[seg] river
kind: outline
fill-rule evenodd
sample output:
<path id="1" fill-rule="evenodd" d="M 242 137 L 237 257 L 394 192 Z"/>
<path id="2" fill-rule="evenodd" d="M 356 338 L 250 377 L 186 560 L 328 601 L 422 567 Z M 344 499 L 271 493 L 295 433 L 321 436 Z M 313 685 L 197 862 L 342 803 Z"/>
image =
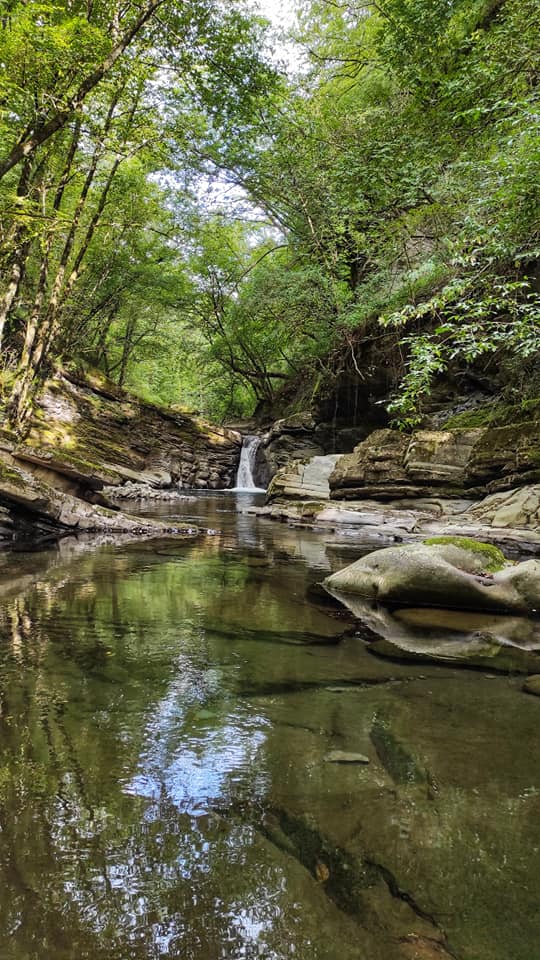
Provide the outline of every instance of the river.
<path id="1" fill-rule="evenodd" d="M 67 541 L 40 552 L 3 554 L 0 564 L 1 627 L 0 694 L 0 957 L 4 960 L 256 960 L 534 960 L 540 952 L 540 772 L 538 738 L 540 699 L 521 692 L 522 678 L 481 669 L 401 662 L 376 657 L 345 611 L 327 603 L 312 585 L 367 550 L 353 538 L 332 538 L 239 513 L 257 498 L 223 493 L 181 503 L 181 513 L 210 531 L 194 543 Z M 335 750 L 363 756 L 370 762 L 333 762 Z M 176 503 L 150 513 L 179 513 Z"/>

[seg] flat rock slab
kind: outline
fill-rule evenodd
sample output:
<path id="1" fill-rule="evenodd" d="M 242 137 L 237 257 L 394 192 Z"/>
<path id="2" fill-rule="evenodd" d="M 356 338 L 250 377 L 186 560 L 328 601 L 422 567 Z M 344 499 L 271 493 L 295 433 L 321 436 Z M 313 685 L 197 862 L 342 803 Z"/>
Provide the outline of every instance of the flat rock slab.
<path id="1" fill-rule="evenodd" d="M 296 525 L 309 526 L 316 530 L 343 530 L 362 538 L 364 542 L 382 546 L 397 542 L 419 540 L 431 535 L 461 536 L 496 544 L 504 550 L 536 553 L 540 545 L 540 485 L 532 485 L 489 496 L 479 501 L 444 498 L 411 498 L 383 503 L 373 499 L 329 500 L 318 495 L 308 496 L 307 492 L 298 488 L 292 497 L 284 488 L 263 507 L 252 507 L 248 512 Z"/>
<path id="2" fill-rule="evenodd" d="M 50 530 L 60 536 L 76 532 L 91 533 L 95 532 L 126 533 L 142 536 L 155 536 L 172 535 L 192 538 L 199 533 L 196 528 L 188 529 L 182 524 L 174 524 L 148 518 L 142 518 L 87 502 L 68 493 L 62 492 L 22 468 L 8 452 L 0 453 L 0 505 L 16 515 L 21 512 L 26 519 L 38 527 L 41 521 L 46 521 Z"/>
<path id="3" fill-rule="evenodd" d="M 334 455 L 318 456 L 312 457 L 306 461 L 300 460 L 295 460 L 284 469 L 276 474 L 272 481 L 268 490 L 268 500 L 283 496 L 289 499 L 300 499 L 326 500 L 330 497 L 329 478 L 340 458 L 339 453 Z"/>

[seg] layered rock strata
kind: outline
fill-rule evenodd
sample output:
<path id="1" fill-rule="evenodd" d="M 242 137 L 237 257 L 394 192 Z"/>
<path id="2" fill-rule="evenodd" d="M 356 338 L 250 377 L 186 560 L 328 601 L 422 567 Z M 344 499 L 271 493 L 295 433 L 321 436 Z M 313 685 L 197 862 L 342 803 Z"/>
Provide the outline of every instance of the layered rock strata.
<path id="1" fill-rule="evenodd" d="M 374 462 L 380 466 L 379 482 L 374 491 L 383 490 L 383 495 L 376 498 L 372 487 L 356 488 L 356 499 L 337 498 L 329 486 L 350 469 L 350 463 L 358 464 L 358 447 L 353 455 L 316 457 L 307 462 L 298 461 L 276 475 L 269 487 L 266 506 L 255 510 L 265 516 L 295 524 L 308 525 L 318 529 L 343 529 L 363 541 L 383 546 L 393 542 L 418 539 L 431 534 L 476 537 L 507 547 L 536 551 L 540 546 L 540 484 L 530 484 L 477 498 L 477 490 L 459 486 L 454 478 L 465 475 L 463 463 L 454 464 L 453 496 L 448 496 L 448 488 L 431 486 L 418 488 L 409 483 L 394 483 L 398 467 L 393 468 L 391 459 L 386 475 L 383 460 Z M 388 445 L 394 453 L 398 446 L 403 450 L 410 441 L 398 434 L 392 434 Z M 414 445 L 413 451 L 417 454 L 421 447 L 420 443 Z M 456 446 L 452 443 L 445 447 L 446 451 Z M 420 463 L 411 458 L 410 463 Z"/>
<path id="2" fill-rule="evenodd" d="M 218 428 L 182 412 L 148 404 L 98 378 L 76 381 L 60 374 L 46 384 L 35 410 L 28 434 L 22 443 L 11 444 L 10 452 L 20 460 L 67 477 L 90 489 L 101 490 L 104 485 L 119 486 L 129 481 L 159 488 L 174 484 L 182 488 L 216 489 L 233 485 L 241 448 L 241 436 L 235 432 Z"/>
<path id="3" fill-rule="evenodd" d="M 478 498 L 496 492 L 509 490 L 521 484 L 535 484 L 540 482 L 540 424 L 537 420 L 505 427 L 464 429 L 434 431 L 420 430 L 410 436 L 388 429 L 375 431 L 351 453 L 340 457 L 329 480 L 332 499 L 358 500 L 363 499 L 389 500 L 434 496 Z"/>
<path id="4" fill-rule="evenodd" d="M 193 537 L 198 531 L 194 529 L 188 530 L 183 524 L 176 522 L 162 522 L 148 518 L 141 518 L 94 503 L 87 502 L 65 490 L 61 490 L 26 470 L 9 454 L 2 452 L 0 456 L 0 541 L 14 541 L 20 539 L 31 539 L 35 541 L 77 533 L 116 533 L 158 537 L 167 534 L 175 534 Z"/>
<path id="5" fill-rule="evenodd" d="M 37 403 L 26 436 L 22 439 L 5 429 L 0 431 L 0 540 L 12 539 L 21 533 L 41 535 L 42 529 L 115 530 L 121 531 L 153 526 L 151 522 L 137 520 L 136 524 L 124 519 L 109 500 L 138 498 L 150 494 L 159 499 L 177 496 L 179 490 L 187 488 L 210 489 L 228 488 L 233 485 L 241 450 L 241 436 L 233 431 L 220 429 L 178 410 L 169 410 L 145 403 L 98 377 L 78 378 L 59 373 L 47 383 Z"/>

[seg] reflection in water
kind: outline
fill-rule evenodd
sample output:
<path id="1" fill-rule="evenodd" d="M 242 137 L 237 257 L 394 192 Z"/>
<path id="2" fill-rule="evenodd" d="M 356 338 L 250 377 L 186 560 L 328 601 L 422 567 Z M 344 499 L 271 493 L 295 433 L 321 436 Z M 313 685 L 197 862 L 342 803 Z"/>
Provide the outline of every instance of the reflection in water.
<path id="1" fill-rule="evenodd" d="M 64 542 L 57 550 L 8 558 L 1 577 L 0 764 L 0 956 L 8 960 L 181 958 L 187 960 L 246 958 L 326 960 L 456 957 L 473 960 L 531 960 L 539 932 L 532 878 L 538 873 L 540 782 L 532 755 L 540 702 L 521 694 L 517 682 L 447 668 L 383 662 L 351 631 L 335 645 L 348 625 L 331 607 L 306 602 L 306 590 L 336 563 L 321 537 L 238 514 L 235 496 L 202 497 L 184 507 L 216 532 L 187 547 L 170 541 L 101 547 Z M 355 751 L 369 756 L 369 766 L 325 763 L 329 749 Z"/>

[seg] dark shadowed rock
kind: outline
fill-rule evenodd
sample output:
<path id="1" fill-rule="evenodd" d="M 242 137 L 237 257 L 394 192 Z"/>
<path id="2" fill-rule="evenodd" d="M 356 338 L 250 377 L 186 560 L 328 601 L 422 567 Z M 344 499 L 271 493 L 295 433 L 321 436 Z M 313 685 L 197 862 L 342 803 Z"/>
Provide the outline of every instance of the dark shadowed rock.
<path id="1" fill-rule="evenodd" d="M 322 445 L 316 437 L 316 423 L 311 413 L 300 413 L 275 422 L 263 441 L 262 449 L 265 457 L 269 477 L 273 476 L 279 470 L 290 465 L 295 460 L 306 460 L 312 457 L 324 455 L 325 451 Z"/>
<path id="2" fill-rule="evenodd" d="M 523 690 L 528 693 L 538 696 L 540 696 L 540 674 L 533 674 L 527 678 L 523 685 Z"/>

